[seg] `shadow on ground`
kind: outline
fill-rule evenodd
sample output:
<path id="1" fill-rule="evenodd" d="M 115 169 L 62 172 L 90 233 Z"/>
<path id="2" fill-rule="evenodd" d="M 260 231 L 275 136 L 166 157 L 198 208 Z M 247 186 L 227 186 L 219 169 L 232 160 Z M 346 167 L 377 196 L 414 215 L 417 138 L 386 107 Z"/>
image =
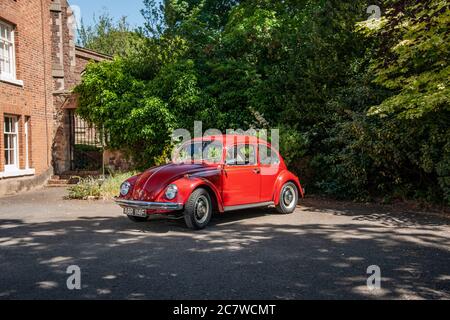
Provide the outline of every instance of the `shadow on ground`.
<path id="1" fill-rule="evenodd" d="M 307 299 L 450 298 L 450 240 L 448 236 L 429 232 L 428 228 L 436 225 L 425 223 L 423 227 L 414 229 L 414 234 L 398 232 L 369 222 L 383 218 L 390 224 L 417 224 L 416 218 L 397 216 L 392 218 L 378 213 L 359 214 L 346 211 L 329 211 L 334 215 L 350 215 L 358 220 L 358 224 L 289 223 L 259 223 L 257 218 L 274 213 L 269 210 L 253 210 L 215 217 L 210 228 L 199 232 L 192 232 L 184 228 L 183 222 L 158 219 L 142 224 L 135 224 L 122 217 L 82 217 L 75 220 L 38 223 L 25 223 L 19 219 L 0 219 L 0 299 L 28 298 L 33 299 L 123 299 Z M 69 291 L 66 287 L 66 267 L 74 264 L 80 266 L 82 273 L 82 291 Z M 382 289 L 375 293 L 366 288 L 367 267 L 371 265 L 379 265 L 382 273 Z M 302 221 L 303 211 L 290 216 L 291 221 Z"/>
<path id="2" fill-rule="evenodd" d="M 450 222 L 450 216 L 442 213 L 432 213 L 423 211 L 407 209 L 403 210 L 391 205 L 363 204 L 358 203 L 340 202 L 329 200 L 307 199 L 302 202 L 302 207 L 311 212 L 324 213 L 330 213 L 334 215 L 351 217 L 353 221 L 372 222 L 380 223 L 385 226 L 403 227 L 414 226 L 426 227 L 445 226 L 449 226 Z"/>

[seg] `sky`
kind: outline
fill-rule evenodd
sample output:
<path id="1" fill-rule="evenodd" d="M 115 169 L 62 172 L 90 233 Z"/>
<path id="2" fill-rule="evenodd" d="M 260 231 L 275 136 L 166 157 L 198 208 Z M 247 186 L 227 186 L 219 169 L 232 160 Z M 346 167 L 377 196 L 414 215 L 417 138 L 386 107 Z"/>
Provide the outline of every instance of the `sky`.
<path id="1" fill-rule="evenodd" d="M 69 0 L 70 6 L 78 6 L 80 11 L 81 16 L 85 25 L 92 25 L 93 21 L 93 14 L 97 17 L 101 14 L 107 12 L 114 18 L 119 18 L 126 15 L 128 23 L 133 27 L 142 25 L 143 21 L 143 18 L 140 11 L 143 7 L 143 0 Z"/>

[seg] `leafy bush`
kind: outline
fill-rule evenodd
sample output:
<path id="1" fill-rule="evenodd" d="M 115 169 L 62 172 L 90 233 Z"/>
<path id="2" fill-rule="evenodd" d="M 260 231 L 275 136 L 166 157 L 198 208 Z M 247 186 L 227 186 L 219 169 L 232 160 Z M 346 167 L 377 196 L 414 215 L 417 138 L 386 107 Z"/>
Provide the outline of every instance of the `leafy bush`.
<path id="1" fill-rule="evenodd" d="M 136 172 L 129 172 L 125 173 L 115 174 L 104 178 L 106 179 L 91 177 L 80 179 L 79 183 L 68 188 L 68 199 L 79 199 L 83 200 L 92 199 L 111 199 L 119 195 L 120 185 L 126 180 L 132 176 L 136 175 Z"/>
<path id="2" fill-rule="evenodd" d="M 111 147 L 126 150 L 141 168 L 163 162 L 169 152 L 171 130 L 175 128 L 192 129 L 194 120 L 203 122 L 203 128 L 232 129 L 281 128 L 280 149 L 288 164 L 311 190 L 336 197 L 363 200 L 378 198 L 413 198 L 450 204 L 449 95 L 449 3 L 441 0 L 375 0 L 370 3 L 366 0 L 344 1 L 337 0 L 273 1 L 266 0 L 224 1 L 205 0 L 164 1 L 158 6 L 156 0 L 145 0 L 143 13 L 147 20 L 142 31 L 134 33 L 128 52 L 113 61 L 89 65 L 78 89 L 80 106 L 78 111 L 84 118 L 109 132 Z M 367 7 L 372 4 L 382 7 L 382 19 L 368 20 Z"/>

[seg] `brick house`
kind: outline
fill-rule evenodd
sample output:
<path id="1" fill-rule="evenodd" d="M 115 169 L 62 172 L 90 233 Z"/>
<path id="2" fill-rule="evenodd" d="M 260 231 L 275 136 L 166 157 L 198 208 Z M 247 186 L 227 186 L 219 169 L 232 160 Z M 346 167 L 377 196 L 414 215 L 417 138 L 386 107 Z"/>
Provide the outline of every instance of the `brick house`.
<path id="1" fill-rule="evenodd" d="M 77 101 L 70 92 L 79 81 L 88 61 L 102 61 L 111 57 L 75 46 L 74 21 L 72 12 L 66 0 L 0 0 L 0 127 L 2 131 L 0 135 L 0 195 L 9 194 L 43 185 L 53 174 L 54 170 L 58 173 L 70 169 L 73 113 Z"/>

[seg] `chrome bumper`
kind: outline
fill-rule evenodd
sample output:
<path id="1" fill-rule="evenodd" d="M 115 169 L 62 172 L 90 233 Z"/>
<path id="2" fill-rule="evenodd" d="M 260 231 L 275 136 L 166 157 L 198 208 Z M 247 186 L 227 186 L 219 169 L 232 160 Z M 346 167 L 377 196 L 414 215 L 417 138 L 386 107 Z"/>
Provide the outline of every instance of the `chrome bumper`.
<path id="1" fill-rule="evenodd" d="M 115 201 L 118 204 L 122 207 L 129 207 L 141 209 L 158 210 L 164 210 L 175 211 L 182 210 L 184 206 L 180 203 L 171 203 L 155 202 L 151 202 L 132 200 L 128 200 L 116 198 Z"/>

